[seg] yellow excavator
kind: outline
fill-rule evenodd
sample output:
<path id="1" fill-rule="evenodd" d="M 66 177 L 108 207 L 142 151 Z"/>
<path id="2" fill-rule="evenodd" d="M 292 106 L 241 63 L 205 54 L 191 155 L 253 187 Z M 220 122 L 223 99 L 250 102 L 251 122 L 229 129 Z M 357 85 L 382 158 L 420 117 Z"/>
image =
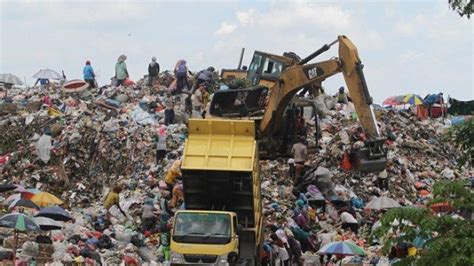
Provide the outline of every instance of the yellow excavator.
<path id="1" fill-rule="evenodd" d="M 356 46 L 345 36 L 341 35 L 334 41 L 325 45 L 310 55 L 303 59 L 291 53 L 286 53 L 281 56 L 256 51 L 247 72 L 247 78 L 253 86 L 249 88 L 230 90 L 220 90 L 215 92 L 210 106 L 210 115 L 219 117 L 252 119 L 256 121 L 257 127 L 257 137 L 259 141 L 259 147 L 269 154 L 285 154 L 292 143 L 287 139 L 289 125 L 294 125 L 295 114 L 292 110 L 310 106 L 315 108 L 314 103 L 296 95 L 298 91 L 320 85 L 327 78 L 338 73 L 342 73 L 361 125 L 367 137 L 364 147 L 353 151 L 352 164 L 355 170 L 366 172 L 373 172 L 382 171 L 386 164 L 386 151 L 383 146 L 384 140 L 381 135 L 371 105 L 372 101 L 363 72 L 363 67 Z M 339 45 L 338 52 L 339 56 L 322 62 L 310 63 L 310 61 L 328 50 L 336 43 Z M 313 110 L 313 116 L 318 112 Z"/>

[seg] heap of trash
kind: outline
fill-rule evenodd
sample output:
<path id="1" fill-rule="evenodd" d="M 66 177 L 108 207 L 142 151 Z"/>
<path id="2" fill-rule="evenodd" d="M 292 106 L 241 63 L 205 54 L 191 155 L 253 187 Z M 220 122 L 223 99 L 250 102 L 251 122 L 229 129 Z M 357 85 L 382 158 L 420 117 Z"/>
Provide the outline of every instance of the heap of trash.
<path id="1" fill-rule="evenodd" d="M 11 260 L 14 251 L 18 260 L 27 263 L 33 261 L 58 265 L 70 262 L 107 265 L 142 265 L 146 263 L 157 265 L 169 259 L 169 228 L 172 214 L 179 206 L 168 206 L 168 188 L 164 180 L 169 171 L 181 157 L 187 133 L 186 122 L 190 117 L 200 117 L 199 113 L 185 112 L 186 93 L 169 96 L 168 88 L 173 80 L 172 74 L 165 72 L 160 74 L 159 86 L 149 87 L 145 78 L 128 87 L 105 86 L 76 93 L 66 93 L 54 87 L 47 91 L 34 88 L 26 90 L 12 88 L 0 103 L 0 133 L 0 163 L 1 183 L 15 185 L 0 195 L 4 214 L 13 210 L 22 209 L 16 216 L 43 218 L 57 217 L 39 215 L 44 209 L 38 195 L 48 192 L 59 200 L 64 219 L 57 222 L 57 227 L 19 234 L 8 228 L 0 228 L 0 260 Z M 301 253 L 297 258 L 305 265 L 317 265 L 321 262 L 317 250 L 332 241 L 349 239 L 368 250 L 365 258 L 353 257 L 353 262 L 368 261 L 380 250 L 380 244 L 369 243 L 369 235 L 374 225 L 374 215 L 364 209 L 374 197 L 388 196 L 401 205 L 423 204 L 430 196 L 431 186 L 436 180 L 467 178 L 473 174 L 471 169 L 455 168 L 459 151 L 442 137 L 447 127 L 443 119 L 420 120 L 414 115 L 405 111 L 379 109 L 375 111 L 381 131 L 387 139 L 388 159 L 386 170 L 380 173 L 362 174 L 345 169 L 343 161 L 350 148 L 360 146 L 364 139 L 352 106 L 337 104 L 332 97 L 323 96 L 315 100 L 319 108 L 320 139 L 308 134 L 308 142 L 317 144 L 317 148 L 305 163 L 305 173 L 297 185 L 291 180 L 288 158 L 260 161 L 265 235 L 264 251 L 273 259 L 283 259 L 275 248 L 275 235 L 286 244 L 295 238 L 299 244 Z M 104 200 L 116 184 L 121 184 L 120 205 L 126 215 L 115 209 L 111 209 L 112 219 L 103 211 Z M 360 225 L 358 234 L 340 228 L 340 208 L 346 208 Z M 165 97 L 172 97 L 174 102 L 175 122 L 168 125 L 164 124 Z M 146 205 L 159 217 L 153 229 L 144 225 Z M 157 157 L 157 140 L 164 135 L 166 139 L 166 156 L 160 161 Z M 19 204 L 21 198 L 31 200 L 41 211 Z"/>

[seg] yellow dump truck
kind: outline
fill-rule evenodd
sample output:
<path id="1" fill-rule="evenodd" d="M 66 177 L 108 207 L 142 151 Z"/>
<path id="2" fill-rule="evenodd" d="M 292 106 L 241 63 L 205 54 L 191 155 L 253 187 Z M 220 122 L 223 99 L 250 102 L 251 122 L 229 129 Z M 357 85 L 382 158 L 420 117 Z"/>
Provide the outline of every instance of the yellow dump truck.
<path id="1" fill-rule="evenodd" d="M 258 149 L 255 137 L 255 125 L 253 120 L 236 120 L 190 119 L 188 126 L 188 136 L 184 148 L 181 168 L 183 181 L 185 209 L 176 212 L 171 240 L 171 265 L 197 265 L 201 264 L 214 265 L 259 265 L 263 239 L 261 192 L 258 159 Z"/>

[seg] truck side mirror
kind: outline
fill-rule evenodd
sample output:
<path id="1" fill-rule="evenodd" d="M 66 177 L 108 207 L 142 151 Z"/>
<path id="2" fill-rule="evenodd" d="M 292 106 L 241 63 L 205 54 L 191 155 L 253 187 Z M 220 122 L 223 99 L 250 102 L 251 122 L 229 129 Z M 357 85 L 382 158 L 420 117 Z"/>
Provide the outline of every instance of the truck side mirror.
<path id="1" fill-rule="evenodd" d="M 242 233 L 243 229 L 242 225 L 238 224 L 236 228 L 236 234 L 239 235 Z"/>

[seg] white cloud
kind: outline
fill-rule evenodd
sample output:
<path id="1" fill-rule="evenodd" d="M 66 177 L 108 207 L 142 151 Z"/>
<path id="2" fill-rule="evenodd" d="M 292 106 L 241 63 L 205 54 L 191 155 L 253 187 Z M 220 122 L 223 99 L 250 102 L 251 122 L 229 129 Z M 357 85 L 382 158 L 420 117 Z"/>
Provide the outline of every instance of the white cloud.
<path id="1" fill-rule="evenodd" d="M 342 10 L 341 6 L 325 5 L 311 5 L 310 3 L 302 2 L 297 2 L 284 5 L 275 5 L 267 12 L 258 12 L 254 9 L 250 9 L 246 11 L 240 11 L 236 12 L 236 17 L 238 21 L 242 26 L 257 25 L 264 27 L 278 27 L 282 28 L 298 26 L 304 28 L 313 27 L 340 30 L 349 28 L 353 20 L 350 13 Z"/>
<path id="2" fill-rule="evenodd" d="M 236 14 L 237 19 L 240 24 L 244 26 L 255 23 L 254 22 L 254 18 L 255 14 L 256 13 L 254 9 L 250 9 L 246 11 L 238 11 Z"/>
<path id="3" fill-rule="evenodd" d="M 412 50 L 408 50 L 403 52 L 398 56 L 398 61 L 401 65 L 406 64 L 407 64 L 419 61 L 423 56 L 423 53 Z"/>
<path id="4" fill-rule="evenodd" d="M 228 24 L 227 22 L 222 22 L 219 28 L 219 29 L 214 32 L 214 35 L 217 36 L 225 36 L 229 34 L 230 34 L 236 30 L 237 26 L 232 24 Z"/>
<path id="5" fill-rule="evenodd" d="M 411 23 L 404 21 L 399 21 L 395 24 L 394 28 L 394 32 L 395 34 L 399 34 L 401 36 L 413 36 L 415 33 L 415 26 Z"/>

